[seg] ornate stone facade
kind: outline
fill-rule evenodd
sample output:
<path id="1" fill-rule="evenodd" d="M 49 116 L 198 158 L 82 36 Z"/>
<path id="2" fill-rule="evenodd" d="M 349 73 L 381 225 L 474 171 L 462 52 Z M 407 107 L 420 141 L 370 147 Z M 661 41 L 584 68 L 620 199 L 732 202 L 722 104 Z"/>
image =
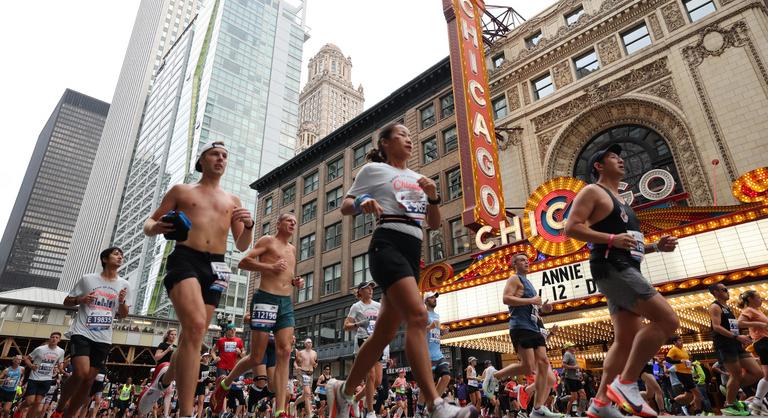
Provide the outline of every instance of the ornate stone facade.
<path id="1" fill-rule="evenodd" d="M 598 52 L 602 61 L 603 65 L 607 65 L 612 63 L 620 59 L 622 55 L 617 39 L 615 35 L 612 35 L 607 38 L 603 40 L 598 43 Z"/>
<path id="2" fill-rule="evenodd" d="M 685 20 L 681 12 L 677 1 L 673 1 L 663 6 L 661 10 L 668 32 L 672 32 L 684 26 L 685 24 Z"/>
<path id="3" fill-rule="evenodd" d="M 682 105 L 671 77 L 658 83 L 644 89 L 639 92 L 658 97 L 674 104 L 681 109 Z"/>
<path id="4" fill-rule="evenodd" d="M 558 89 L 565 87 L 573 81 L 573 77 L 569 61 L 562 61 L 562 62 L 553 67 L 553 72 L 555 87 Z"/>
<path id="5" fill-rule="evenodd" d="M 657 16 L 655 12 L 647 16 L 647 21 L 651 29 L 651 32 L 655 40 L 659 40 L 664 37 L 664 34 Z"/>

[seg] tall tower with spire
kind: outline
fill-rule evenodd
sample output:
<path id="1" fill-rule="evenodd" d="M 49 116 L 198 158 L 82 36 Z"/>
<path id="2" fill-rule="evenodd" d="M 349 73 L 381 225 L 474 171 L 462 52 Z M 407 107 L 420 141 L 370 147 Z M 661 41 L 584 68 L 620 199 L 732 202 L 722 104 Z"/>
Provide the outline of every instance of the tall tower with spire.
<path id="1" fill-rule="evenodd" d="M 308 69 L 308 80 L 299 97 L 299 129 L 297 135 L 297 152 L 301 152 L 363 111 L 364 102 L 363 88 L 361 84 L 355 89 L 351 80 L 351 74 L 352 66 L 351 57 L 345 57 L 339 47 L 333 44 L 325 44 L 314 57 L 309 60 Z"/>

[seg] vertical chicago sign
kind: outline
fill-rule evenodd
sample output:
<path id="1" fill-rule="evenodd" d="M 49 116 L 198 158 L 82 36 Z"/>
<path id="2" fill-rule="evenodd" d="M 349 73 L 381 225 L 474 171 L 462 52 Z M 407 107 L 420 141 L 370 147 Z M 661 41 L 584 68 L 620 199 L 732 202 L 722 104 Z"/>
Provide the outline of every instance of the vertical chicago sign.
<path id="1" fill-rule="evenodd" d="M 499 166 L 484 53 L 481 18 L 484 11 L 484 0 L 443 0 L 443 6 L 448 28 L 453 92 L 455 105 L 463 191 L 464 207 L 462 218 L 464 225 L 475 231 L 486 224 L 498 231 L 500 222 L 505 220 L 505 210 Z"/>

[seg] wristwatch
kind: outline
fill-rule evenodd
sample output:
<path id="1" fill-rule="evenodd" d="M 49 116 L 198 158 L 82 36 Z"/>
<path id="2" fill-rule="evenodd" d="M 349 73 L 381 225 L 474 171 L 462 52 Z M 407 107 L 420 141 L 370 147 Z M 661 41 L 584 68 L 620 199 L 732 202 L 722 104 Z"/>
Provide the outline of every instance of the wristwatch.
<path id="1" fill-rule="evenodd" d="M 435 199 L 430 199 L 428 196 L 427 200 L 430 205 L 437 205 L 441 203 L 442 199 L 441 200 L 441 195 L 438 194 L 437 198 Z"/>

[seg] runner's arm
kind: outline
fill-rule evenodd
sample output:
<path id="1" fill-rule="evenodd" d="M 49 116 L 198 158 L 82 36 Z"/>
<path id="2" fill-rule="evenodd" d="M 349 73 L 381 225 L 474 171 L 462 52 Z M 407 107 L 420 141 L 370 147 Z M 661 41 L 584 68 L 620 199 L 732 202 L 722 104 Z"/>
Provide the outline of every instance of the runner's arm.
<path id="1" fill-rule="evenodd" d="M 534 298 L 525 298 L 516 296 L 519 290 L 522 285 L 519 280 L 516 280 L 518 276 L 513 274 L 507 281 L 503 293 L 503 303 L 506 305 L 515 307 L 516 306 L 523 306 L 532 304 L 532 299 L 538 298 L 538 295 Z"/>
<path id="2" fill-rule="evenodd" d="M 597 186 L 590 185 L 579 191 L 572 203 L 570 211 L 565 227 L 565 232 L 567 236 L 581 241 L 604 244 L 609 242 L 610 238 L 610 234 L 595 231 L 589 228 L 587 222 L 595 207 L 595 202 L 599 197 Z"/>
<path id="3" fill-rule="evenodd" d="M 236 248 L 241 252 L 245 251 L 250 247 L 253 240 L 255 221 L 248 210 L 242 207 L 242 202 L 238 197 L 234 196 L 235 203 L 236 207 L 231 222 L 231 228 Z M 250 228 L 245 227 L 250 223 Z"/>
<path id="4" fill-rule="evenodd" d="M 253 247 L 238 264 L 238 268 L 250 271 L 255 271 L 262 272 L 270 270 L 272 266 L 272 264 L 260 262 L 260 256 L 264 254 L 267 250 L 269 242 L 274 238 L 268 236 L 264 236 L 259 238 Z"/>
<path id="5" fill-rule="evenodd" d="M 354 318 L 350 316 L 349 316 L 345 318 L 344 322 L 343 327 L 345 331 L 353 331 L 357 329 L 357 323 L 356 323 Z"/>
<path id="6" fill-rule="evenodd" d="M 177 196 L 181 189 L 182 185 L 174 185 L 164 196 L 159 206 L 145 222 L 143 226 L 143 231 L 146 236 L 154 236 L 160 233 L 173 231 L 173 228 L 171 224 L 162 222 L 160 220 L 165 214 L 177 207 Z M 156 224 L 162 224 L 158 227 Z M 163 231 L 159 231 L 158 229 L 163 229 Z"/>
<path id="7" fill-rule="evenodd" d="M 22 357 L 24 362 L 29 368 L 34 370 L 34 364 L 30 355 L 26 355 Z"/>
<path id="8" fill-rule="evenodd" d="M 726 337 L 733 338 L 735 337 L 729 330 L 722 326 L 721 322 L 721 318 L 722 310 L 718 305 L 713 303 L 709 306 L 708 310 L 712 325 L 713 331 L 718 333 Z"/>

